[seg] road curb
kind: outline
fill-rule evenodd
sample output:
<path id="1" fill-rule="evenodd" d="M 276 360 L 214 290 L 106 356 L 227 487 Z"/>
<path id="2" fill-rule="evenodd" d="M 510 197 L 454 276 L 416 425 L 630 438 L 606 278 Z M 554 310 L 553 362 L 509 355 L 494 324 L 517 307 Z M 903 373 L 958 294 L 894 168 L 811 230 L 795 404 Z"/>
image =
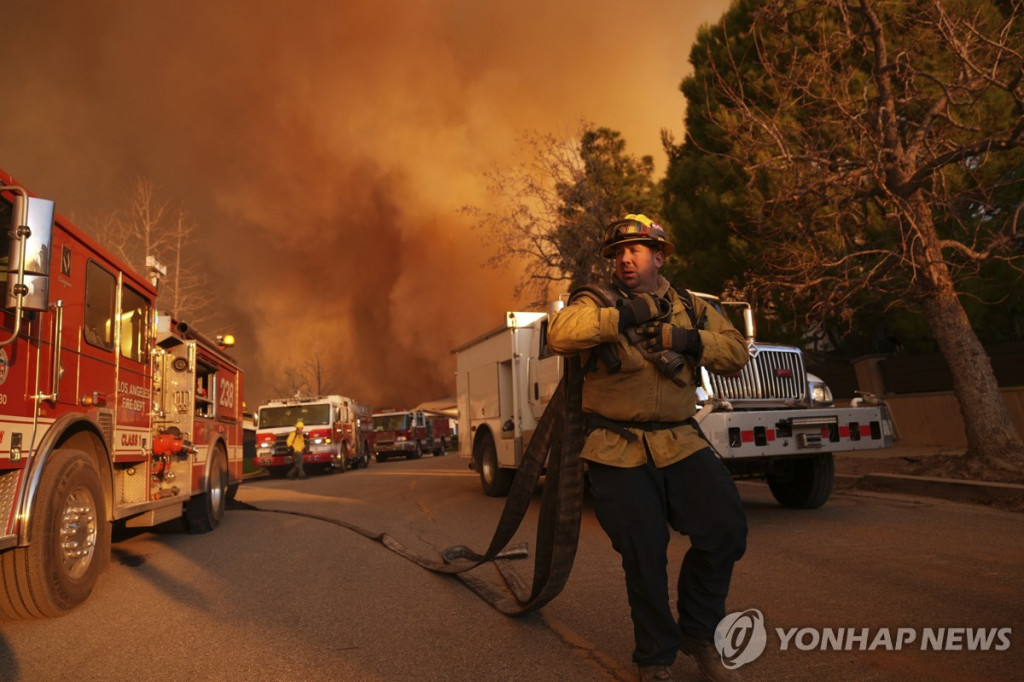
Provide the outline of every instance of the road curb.
<path id="1" fill-rule="evenodd" d="M 854 489 L 892 492 L 949 500 L 990 504 L 997 503 L 1024 503 L 1024 485 L 1004 483 L 878 473 L 870 473 L 860 476 L 836 476 L 836 489 Z"/>

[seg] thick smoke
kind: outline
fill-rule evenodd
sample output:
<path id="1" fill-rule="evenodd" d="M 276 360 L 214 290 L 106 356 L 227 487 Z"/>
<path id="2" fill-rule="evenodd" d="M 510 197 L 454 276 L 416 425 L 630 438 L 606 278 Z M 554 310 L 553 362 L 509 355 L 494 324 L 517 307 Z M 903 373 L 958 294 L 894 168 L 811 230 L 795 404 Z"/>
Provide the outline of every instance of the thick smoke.
<path id="1" fill-rule="evenodd" d="M 728 3 L 677 0 L 483 3 L 473 0 L 297 0 L 287 3 L 187 0 L 171 3 L 50 1 L 4 3 L 0 59 L 5 71 L 4 123 L 0 138 L 0 165 L 87 230 L 119 205 L 135 177 L 150 179 L 163 197 L 185 208 L 200 228 L 193 256 L 212 281 L 208 296 L 216 311 L 209 334 L 232 330 L 240 341 L 234 352 L 247 372 L 247 402 L 253 407 L 283 386 L 283 367 L 303 363 L 315 337 L 327 342 L 337 390 L 378 406 L 405 406 L 454 394 L 454 362 L 449 349 L 503 322 L 503 311 L 523 305 L 510 292 L 518 274 L 485 268 L 487 243 L 457 210 L 462 204 L 487 205 L 483 174 L 493 164 L 511 163 L 520 131 L 571 132 L 582 119 L 622 131 L 632 153 L 660 156 L 660 129 L 680 134 L 684 106 L 676 86 L 687 71 L 687 52 L 699 24 L 716 20 Z"/>

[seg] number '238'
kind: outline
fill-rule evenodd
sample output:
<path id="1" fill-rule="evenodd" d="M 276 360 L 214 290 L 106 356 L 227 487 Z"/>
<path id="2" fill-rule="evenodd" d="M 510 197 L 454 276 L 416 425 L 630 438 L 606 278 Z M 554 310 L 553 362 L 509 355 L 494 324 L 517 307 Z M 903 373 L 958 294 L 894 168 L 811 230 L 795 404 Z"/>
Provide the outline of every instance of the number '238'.
<path id="1" fill-rule="evenodd" d="M 234 383 L 227 379 L 220 379 L 219 396 L 218 404 L 223 407 L 232 408 L 234 407 L 235 399 L 235 387 Z"/>

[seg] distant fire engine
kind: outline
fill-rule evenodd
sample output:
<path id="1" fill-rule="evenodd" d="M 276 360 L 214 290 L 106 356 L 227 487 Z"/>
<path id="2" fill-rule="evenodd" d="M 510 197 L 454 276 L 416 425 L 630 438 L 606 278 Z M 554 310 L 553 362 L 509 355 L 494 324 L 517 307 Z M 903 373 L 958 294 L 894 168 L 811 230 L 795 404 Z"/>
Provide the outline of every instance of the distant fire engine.
<path id="1" fill-rule="evenodd" d="M 373 431 L 375 456 L 377 461 L 381 462 L 391 457 L 403 457 L 407 459 L 419 459 L 426 451 L 436 456 L 444 455 L 451 440 L 452 435 L 449 417 L 420 410 L 406 411 L 388 410 L 375 412 L 373 416 Z"/>
<path id="2" fill-rule="evenodd" d="M 110 554 L 111 521 L 144 528 L 183 517 L 191 532 L 215 529 L 242 477 L 242 371 L 216 344 L 187 326 L 155 313 L 155 287 L 54 211 L 54 203 L 31 196 L 0 171 L 0 224 L 13 226 L 12 232 L 0 228 L 1 279 L 5 305 L 0 322 L 0 559 L 0 613 L 13 619 L 62 615 L 88 597 Z"/>
<path id="3" fill-rule="evenodd" d="M 291 467 L 293 455 L 289 453 L 286 441 L 288 434 L 293 431 L 297 422 L 302 420 L 309 443 L 304 462 L 326 473 L 337 469 L 342 471 L 368 466 L 371 457 L 372 409 L 347 397 L 336 395 L 274 399 L 259 407 L 257 414 L 256 455 L 255 464 L 267 468 L 271 475 L 284 476 Z"/>

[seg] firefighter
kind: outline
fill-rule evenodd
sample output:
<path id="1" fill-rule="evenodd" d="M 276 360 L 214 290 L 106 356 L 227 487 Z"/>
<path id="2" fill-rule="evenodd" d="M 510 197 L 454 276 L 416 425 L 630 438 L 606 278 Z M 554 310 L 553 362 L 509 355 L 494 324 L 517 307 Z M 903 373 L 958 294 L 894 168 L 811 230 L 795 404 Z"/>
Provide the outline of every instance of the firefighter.
<path id="1" fill-rule="evenodd" d="M 293 457 L 293 468 L 287 473 L 287 478 L 290 479 L 297 477 L 302 480 L 307 477 L 303 467 L 304 455 L 306 451 L 307 439 L 304 433 L 304 422 L 300 420 L 296 422 L 294 430 L 287 437 L 286 442 L 289 452 L 291 452 Z"/>
<path id="2" fill-rule="evenodd" d="M 615 260 L 612 283 L 575 289 L 566 307 L 551 316 L 548 334 L 549 346 L 560 354 L 579 354 L 585 370 L 582 403 L 588 431 L 581 456 L 587 463 L 596 516 L 622 560 L 635 640 L 633 656 L 642 680 L 673 680 L 672 665 L 679 650 L 695 659 L 705 679 L 736 679 L 735 672 L 724 667 L 712 641 L 716 626 L 723 617 L 734 564 L 746 550 L 747 522 L 736 485 L 695 424 L 697 378 L 700 364 L 713 371 L 728 373 L 740 370 L 749 358 L 744 337 L 718 312 L 698 298 L 674 289 L 658 271 L 674 249 L 661 227 L 643 215 L 631 214 L 609 226 L 601 255 Z M 689 536 L 690 545 L 679 571 L 676 619 L 669 602 L 667 555 L 670 529 Z"/>

